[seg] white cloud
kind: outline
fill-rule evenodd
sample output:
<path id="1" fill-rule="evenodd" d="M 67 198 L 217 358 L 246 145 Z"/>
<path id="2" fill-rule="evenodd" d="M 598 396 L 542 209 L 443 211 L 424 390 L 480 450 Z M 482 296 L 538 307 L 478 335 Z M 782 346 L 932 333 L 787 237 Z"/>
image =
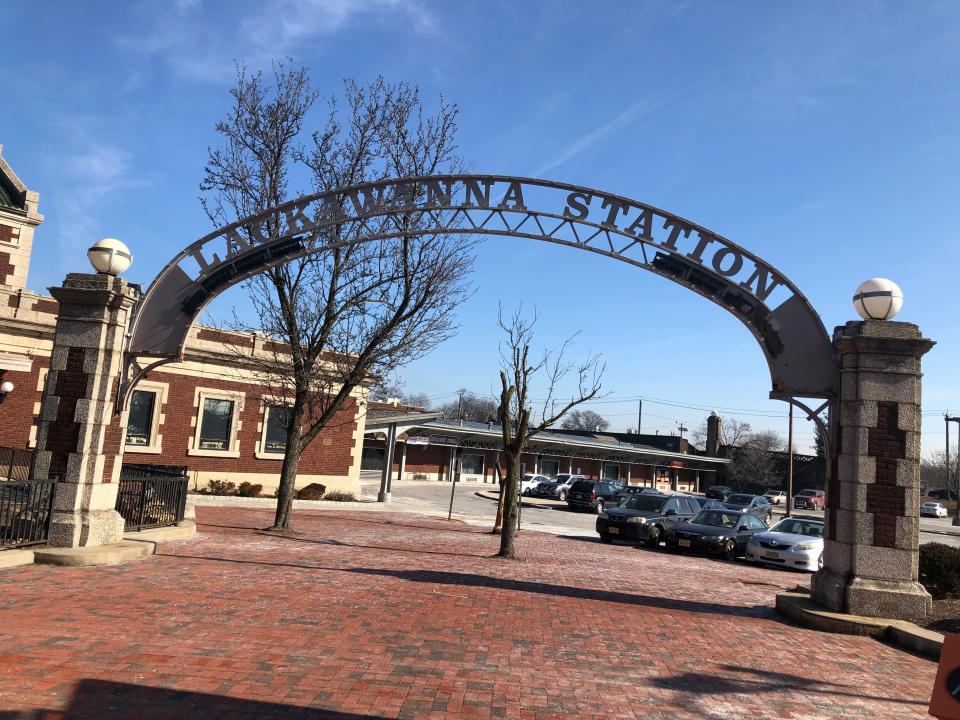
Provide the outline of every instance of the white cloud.
<path id="1" fill-rule="evenodd" d="M 294 53 L 299 46 L 312 39 L 331 35 L 360 20 L 401 24 L 417 33 L 428 34 L 437 29 L 436 17 L 418 0 L 267 0 L 258 4 L 255 11 L 246 15 L 234 11 L 235 5 L 220 7 L 215 15 L 202 13 L 201 0 L 179 0 L 171 13 L 168 8 L 151 16 L 151 29 L 146 33 L 118 38 L 121 47 L 144 56 L 160 60 L 176 75 L 199 81 L 228 82 L 233 78 L 235 60 L 255 67 L 268 66 L 274 58 Z"/>
<path id="2" fill-rule="evenodd" d="M 105 204 L 123 190 L 149 184 L 149 178 L 133 175 L 130 153 L 113 144 L 91 141 L 81 132 L 76 143 L 84 145 L 81 151 L 58 159 L 60 180 L 52 198 L 58 230 L 56 239 L 60 269 L 75 271 L 86 266 L 81 260 L 87 247 L 100 237 L 111 233 L 111 228 L 104 221 L 102 212 Z"/>

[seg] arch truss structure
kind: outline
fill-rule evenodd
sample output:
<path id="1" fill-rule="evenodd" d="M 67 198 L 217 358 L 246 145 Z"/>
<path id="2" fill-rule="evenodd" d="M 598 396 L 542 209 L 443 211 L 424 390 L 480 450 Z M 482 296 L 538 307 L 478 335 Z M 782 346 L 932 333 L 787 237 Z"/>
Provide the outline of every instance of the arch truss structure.
<path id="1" fill-rule="evenodd" d="M 127 359 L 152 358 L 150 367 L 181 358 L 189 330 L 203 307 L 224 290 L 272 266 L 339 246 L 418 234 L 471 234 L 540 240 L 603 255 L 648 270 L 692 290 L 729 311 L 753 333 L 768 361 L 774 398 L 806 397 L 830 399 L 835 396 L 837 377 L 833 348 L 820 318 L 797 287 L 768 262 L 722 236 L 681 217 L 622 196 L 576 185 L 512 176 L 458 174 L 384 180 L 301 197 L 214 231 L 185 248 L 165 266 L 140 301 L 132 325 Z M 641 327 L 643 304 L 633 308 L 619 308 L 621 315 L 636 313 L 635 322 Z"/>

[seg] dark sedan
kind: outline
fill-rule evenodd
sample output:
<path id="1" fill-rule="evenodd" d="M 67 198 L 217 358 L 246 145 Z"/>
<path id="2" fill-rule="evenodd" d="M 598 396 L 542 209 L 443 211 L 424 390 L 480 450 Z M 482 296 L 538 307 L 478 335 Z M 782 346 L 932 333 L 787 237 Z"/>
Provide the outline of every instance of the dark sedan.
<path id="1" fill-rule="evenodd" d="M 748 512 L 733 510 L 703 510 L 686 523 L 678 525 L 667 530 L 665 540 L 667 549 L 702 553 L 720 556 L 730 560 L 745 554 L 747 541 L 756 533 L 766 530 L 767 526 L 763 521 Z"/>
<path id="2" fill-rule="evenodd" d="M 773 516 L 773 509 L 771 504 L 766 497 L 749 494 L 733 494 L 728 497 L 724 503 L 727 509 L 746 511 L 769 524 Z"/>
<path id="3" fill-rule="evenodd" d="M 636 494 L 625 499 L 616 507 L 610 507 L 599 513 L 596 523 L 596 529 L 602 542 L 610 542 L 614 539 L 619 539 L 645 542 L 651 547 L 658 547 L 664 535 L 665 529 L 686 521 L 701 510 L 697 498 L 683 495 L 650 495 Z"/>
<path id="4" fill-rule="evenodd" d="M 706 490 L 705 495 L 706 498 L 715 500 L 724 501 L 735 492 L 733 490 L 730 486 L 712 486 Z"/>

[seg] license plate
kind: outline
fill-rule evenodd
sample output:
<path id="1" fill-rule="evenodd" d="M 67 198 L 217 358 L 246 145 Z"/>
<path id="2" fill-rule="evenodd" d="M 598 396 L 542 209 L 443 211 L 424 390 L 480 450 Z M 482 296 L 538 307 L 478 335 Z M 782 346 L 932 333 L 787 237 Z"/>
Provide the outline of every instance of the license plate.
<path id="1" fill-rule="evenodd" d="M 779 559 L 779 555 L 777 552 L 769 551 L 764 553 L 764 557 L 765 557 L 769 559 Z"/>
<path id="2" fill-rule="evenodd" d="M 619 534 L 619 528 L 613 527 L 609 527 L 608 530 L 610 534 Z"/>
<path id="3" fill-rule="evenodd" d="M 680 547 L 690 547 L 691 545 L 691 541 L 689 540 L 684 539 L 680 539 L 678 543 Z"/>
<path id="4" fill-rule="evenodd" d="M 583 499 L 584 496 L 580 494 L 574 494 L 573 497 L 575 499 Z"/>

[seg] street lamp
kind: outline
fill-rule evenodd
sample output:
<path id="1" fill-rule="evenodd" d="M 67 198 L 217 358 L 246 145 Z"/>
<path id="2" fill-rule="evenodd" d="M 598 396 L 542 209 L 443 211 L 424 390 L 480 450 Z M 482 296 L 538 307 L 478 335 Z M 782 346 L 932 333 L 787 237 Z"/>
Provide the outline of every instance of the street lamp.
<path id="1" fill-rule="evenodd" d="M 127 270 L 132 262 L 132 256 L 128 247 L 122 242 L 113 238 L 104 238 L 93 244 L 87 251 L 88 260 L 96 271 L 101 274 L 116 276 Z"/>
<path id="2" fill-rule="evenodd" d="M 883 278 L 874 278 L 864 282 L 857 288 L 853 300 L 855 309 L 864 320 L 890 320 L 899 312 L 903 304 L 903 293 L 897 284 L 890 280 Z"/>
<path id="3" fill-rule="evenodd" d="M 5 401 L 7 395 L 14 390 L 14 384 L 9 381 L 3 381 L 0 385 L 0 405 Z"/>

